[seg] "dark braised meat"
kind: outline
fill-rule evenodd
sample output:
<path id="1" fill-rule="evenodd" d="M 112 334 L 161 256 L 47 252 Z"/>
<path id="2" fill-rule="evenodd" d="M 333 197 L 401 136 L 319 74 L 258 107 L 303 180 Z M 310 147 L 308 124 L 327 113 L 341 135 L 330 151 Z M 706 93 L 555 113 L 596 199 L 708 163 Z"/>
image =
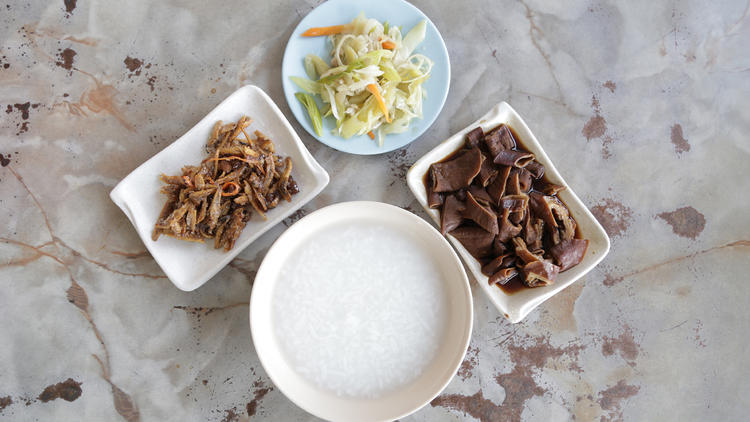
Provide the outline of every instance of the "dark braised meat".
<path id="1" fill-rule="evenodd" d="M 478 225 L 493 235 L 493 238 L 498 232 L 498 222 L 497 215 L 491 210 L 481 205 L 474 197 L 470 191 L 468 191 L 463 213 L 464 217 L 475 222 Z"/>
<path id="2" fill-rule="evenodd" d="M 499 206 L 500 201 L 505 193 L 507 183 L 511 168 L 503 166 L 499 166 L 498 173 L 494 180 L 486 188 L 488 193 L 492 199 L 495 206 Z"/>
<path id="3" fill-rule="evenodd" d="M 506 284 L 515 277 L 518 276 L 518 270 L 514 267 L 510 267 L 508 268 L 504 268 L 498 271 L 489 277 L 489 284 L 495 284 L 504 285 Z"/>
<path id="4" fill-rule="evenodd" d="M 433 187 L 432 178 L 428 171 L 426 188 L 427 196 L 428 207 L 434 209 L 439 208 L 443 203 L 444 199 L 443 194 L 434 191 Z"/>
<path id="5" fill-rule="evenodd" d="M 265 220 L 265 212 L 277 206 L 280 200 L 291 201 L 291 196 L 299 192 L 299 188 L 292 176 L 292 159 L 275 154 L 275 147 L 272 141 L 259 131 L 255 131 L 255 138 L 248 136 L 245 130 L 253 121 L 244 115 L 237 123 L 222 124 L 219 120 L 214 126 L 206 145 L 206 150 L 209 156 L 197 166 L 184 166 L 180 176 L 169 176 L 162 174 L 159 178 L 166 184 L 161 189 L 167 200 L 154 227 L 152 238 L 155 242 L 162 234 L 182 240 L 203 242 L 207 239 L 214 239 L 214 247 L 230 251 L 255 211 Z"/>
<path id="6" fill-rule="evenodd" d="M 500 164 L 508 166 L 512 166 L 520 168 L 525 166 L 531 162 L 535 158 L 533 154 L 526 152 L 515 150 L 505 150 L 499 152 L 494 158 L 493 162 L 496 164 Z"/>
<path id="7" fill-rule="evenodd" d="M 507 126 L 501 125 L 487 133 L 484 137 L 484 142 L 492 156 L 495 157 L 502 151 L 516 149 L 516 143 Z"/>
<path id="8" fill-rule="evenodd" d="M 485 155 L 481 165 L 479 175 L 478 174 L 480 185 L 483 187 L 485 187 L 491 183 L 495 178 L 498 175 L 498 171 L 493 164 L 491 159 L 490 159 Z"/>
<path id="9" fill-rule="evenodd" d="M 514 266 L 517 258 L 513 253 L 505 253 L 494 258 L 482 266 L 481 270 L 485 275 L 490 276 L 494 274 L 501 269 L 505 268 L 509 268 Z"/>
<path id="10" fill-rule="evenodd" d="M 537 179 L 533 181 L 533 189 L 538 191 L 546 195 L 554 196 L 561 191 L 565 189 L 564 186 L 557 185 L 550 183 L 545 180 L 541 179 Z"/>
<path id="11" fill-rule="evenodd" d="M 471 193 L 474 198 L 477 202 L 483 206 L 488 206 L 492 203 L 492 199 L 487 192 L 486 189 L 480 187 L 473 183 L 469 188 L 468 193 Z"/>
<path id="12" fill-rule="evenodd" d="M 544 179 L 545 167 L 535 160 L 535 156 L 521 147 L 508 126 L 501 125 L 485 134 L 480 127 L 467 133 L 464 147 L 441 162 L 432 164 L 426 179 L 429 207 L 441 209 L 441 231 L 452 235 L 465 247 L 470 254 L 482 263 L 482 271 L 489 279 L 490 284 L 504 285 L 514 282 L 530 287 L 545 286 L 554 283 L 558 273 L 577 265 L 584 257 L 589 241 L 576 238 L 576 223 L 566 206 L 556 195 L 565 188 Z"/>
<path id="13" fill-rule="evenodd" d="M 492 253 L 493 247 L 493 241 L 495 236 L 483 229 L 475 226 L 461 226 L 449 232 L 449 233 L 461 242 L 464 247 L 468 250 L 471 255 L 478 259 L 480 259 L 488 256 Z"/>
<path id="14" fill-rule="evenodd" d="M 518 185 L 522 193 L 527 193 L 532 189 L 533 176 L 531 172 L 525 168 L 514 168 L 510 171 L 517 175 L 518 181 Z"/>
<path id="15" fill-rule="evenodd" d="M 463 221 L 462 212 L 465 208 L 464 204 L 457 199 L 455 195 L 450 194 L 444 202 L 441 214 L 441 233 L 444 234 L 451 231 L 459 226 Z"/>
<path id="16" fill-rule="evenodd" d="M 514 237 L 518 236 L 522 229 L 521 227 L 513 224 L 508 218 L 510 214 L 510 210 L 506 208 L 501 211 L 500 223 L 498 237 L 499 242 L 504 244 L 510 242 Z"/>
<path id="17" fill-rule="evenodd" d="M 479 172 L 482 164 L 483 156 L 478 148 L 472 148 L 463 151 L 454 158 L 448 161 L 432 164 L 430 170 L 434 192 L 448 192 L 468 187 Z"/>
<path id="18" fill-rule="evenodd" d="M 564 271 L 578 264 L 582 260 L 588 246 L 588 240 L 584 239 L 570 239 L 568 240 L 564 240 L 550 248 L 550 254 L 553 258 L 556 264 L 560 267 L 560 271 Z"/>
<path id="19" fill-rule="evenodd" d="M 535 179 L 539 179 L 543 177 L 544 173 L 544 166 L 537 162 L 537 161 L 533 161 L 529 163 L 524 167 L 524 168 L 531 173 L 532 177 Z"/>
<path id="20" fill-rule="evenodd" d="M 524 278 L 523 281 L 529 287 L 537 287 L 549 285 L 553 283 L 561 268 L 551 263 L 549 260 L 538 260 L 526 264 L 521 269 Z"/>
<path id="21" fill-rule="evenodd" d="M 478 127 L 467 133 L 466 138 L 466 144 L 472 147 L 477 147 L 482 139 L 484 135 L 482 128 Z"/>

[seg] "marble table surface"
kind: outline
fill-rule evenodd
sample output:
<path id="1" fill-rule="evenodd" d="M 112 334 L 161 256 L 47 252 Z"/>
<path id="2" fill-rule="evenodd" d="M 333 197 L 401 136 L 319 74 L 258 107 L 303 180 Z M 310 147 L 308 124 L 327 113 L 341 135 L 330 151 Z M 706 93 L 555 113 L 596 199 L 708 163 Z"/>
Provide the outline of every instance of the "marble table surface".
<path id="1" fill-rule="evenodd" d="M 380 156 L 361 157 L 343 154 L 315 142 L 294 120 L 283 98 L 280 79 L 281 55 L 292 29 L 318 1 L 75 1 L 31 2 L 8 0 L 0 4 L 0 285 L 0 420 L 265 420 L 304 421 L 316 419 L 294 405 L 275 388 L 260 365 L 249 336 L 248 300 L 256 270 L 269 246 L 296 218 L 326 205 L 347 200 L 376 200 L 398 205 L 425 217 L 404 183 L 405 171 L 418 157 L 504 99 L 522 114 L 566 179 L 607 230 L 612 240 L 612 251 L 596 269 L 514 325 L 507 323 L 472 280 L 475 315 L 472 342 L 459 372 L 441 395 L 404 421 L 651 420 L 741 420 L 750 412 L 750 379 L 747 375 L 750 225 L 747 208 L 750 185 L 750 6 L 744 1 L 607 2 L 487 1 L 414 1 L 440 28 L 450 53 L 453 76 L 448 99 L 437 122 L 409 147 Z M 107 195 L 114 185 L 142 162 L 174 141 L 233 90 L 252 83 L 267 91 L 295 126 L 307 147 L 333 177 L 329 186 L 301 211 L 266 233 L 204 286 L 190 293 L 175 289 L 150 256 L 128 221 Z"/>

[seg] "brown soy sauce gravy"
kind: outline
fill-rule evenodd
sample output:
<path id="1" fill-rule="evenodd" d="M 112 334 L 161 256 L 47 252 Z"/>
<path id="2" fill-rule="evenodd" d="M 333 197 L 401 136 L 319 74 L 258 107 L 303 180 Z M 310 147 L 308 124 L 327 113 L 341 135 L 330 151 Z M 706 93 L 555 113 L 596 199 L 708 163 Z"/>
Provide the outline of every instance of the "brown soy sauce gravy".
<path id="1" fill-rule="evenodd" d="M 529 287 L 524 284 L 519 274 L 509 280 L 504 284 L 496 284 L 505 294 L 510 295 L 526 289 L 531 289 L 534 287 Z M 509 129 L 515 144 L 512 150 L 524 152 L 531 152 L 525 146 L 523 140 L 519 137 L 514 129 L 509 124 L 503 124 Z M 465 149 L 465 143 L 459 148 L 435 163 L 440 163 L 448 161 L 454 158 Z M 529 193 L 537 191 L 538 182 L 547 183 L 553 183 L 548 178 L 545 165 L 545 172 L 539 180 L 535 180 Z M 422 180 L 426 190 L 432 182 L 429 169 L 423 177 Z M 571 216 L 576 223 L 575 234 L 575 238 L 579 239 L 583 239 L 578 223 L 571 213 Z M 557 198 L 568 208 L 567 204 L 557 195 L 552 195 Z M 486 133 L 502 125 L 502 123 L 484 132 Z M 549 249 L 545 239 L 545 250 Z M 480 148 L 484 149 L 483 144 L 480 143 Z"/>

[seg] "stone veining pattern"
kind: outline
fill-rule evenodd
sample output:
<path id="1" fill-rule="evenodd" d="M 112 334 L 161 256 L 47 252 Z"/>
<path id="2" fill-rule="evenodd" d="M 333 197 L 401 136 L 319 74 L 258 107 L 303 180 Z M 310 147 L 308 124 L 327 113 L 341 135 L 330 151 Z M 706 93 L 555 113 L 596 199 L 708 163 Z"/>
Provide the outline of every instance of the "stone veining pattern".
<path id="1" fill-rule="evenodd" d="M 309 149 L 333 177 L 330 186 L 310 204 L 257 240 L 205 286 L 189 294 L 174 288 L 148 254 L 124 215 L 109 200 L 108 193 L 123 176 L 182 134 L 231 92 L 248 82 L 262 87 L 291 118 L 279 81 L 282 52 L 293 27 L 320 1 L 238 2 L 115 2 L 63 0 L 27 3 L 13 0 L 0 6 L 0 266 L 0 420 L 315 420 L 284 397 L 264 373 L 249 338 L 248 299 L 257 268 L 270 245 L 292 222 L 325 205 L 348 200 L 378 200 L 401 206 L 426 218 L 404 184 L 404 173 L 418 157 L 505 99 L 524 117 L 558 168 L 612 237 L 612 252 L 599 267 L 514 326 L 506 322 L 473 282 L 475 326 L 466 360 L 444 392 L 406 421 L 654 420 L 738 420 L 746 417 L 750 406 L 735 399 L 750 396 L 745 357 L 747 353 L 750 234 L 746 194 L 750 187 L 750 78 L 750 2 L 729 1 L 710 6 L 695 1 L 637 3 L 512 1 L 414 1 L 442 31 L 453 62 L 451 88 L 445 108 L 432 128 L 405 149 L 374 157 L 347 156 L 316 143 L 291 119 Z"/>

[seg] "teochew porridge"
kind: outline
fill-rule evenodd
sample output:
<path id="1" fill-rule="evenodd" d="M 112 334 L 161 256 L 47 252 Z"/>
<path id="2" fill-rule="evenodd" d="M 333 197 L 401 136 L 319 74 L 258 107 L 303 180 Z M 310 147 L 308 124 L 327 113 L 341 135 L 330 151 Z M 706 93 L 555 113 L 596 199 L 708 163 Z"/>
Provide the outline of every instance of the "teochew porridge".
<path id="1" fill-rule="evenodd" d="M 556 195 L 565 187 L 550 183 L 544 176 L 544 166 L 519 144 L 511 128 L 506 125 L 501 125 L 486 133 L 479 126 L 468 133 L 463 148 L 439 162 L 432 164 L 424 180 L 428 198 L 428 207 L 440 210 L 441 232 L 452 234 L 482 266 L 482 271 L 489 279 L 489 283 L 497 285 L 507 293 L 512 293 L 526 287 L 538 287 L 552 284 L 559 273 L 576 265 L 582 260 L 588 246 L 588 240 L 579 238 L 577 225 L 566 206 Z"/>
<path id="2" fill-rule="evenodd" d="M 193 242 L 202 242 L 206 239 L 214 239 L 214 247 L 218 249 L 223 247 L 225 251 L 231 250 L 254 212 L 266 219 L 265 213 L 277 206 L 280 200 L 291 201 L 291 196 L 299 192 L 298 186 L 291 174 L 292 168 L 292 158 L 277 155 L 272 141 L 259 131 L 255 131 L 255 139 L 248 135 L 245 130 L 253 120 L 244 115 L 235 123 L 224 124 L 220 121 L 216 122 L 206 145 L 208 156 L 197 166 L 188 165 L 182 168 L 182 175 L 168 176 L 163 174 L 159 177 L 166 185 L 161 188 L 161 193 L 167 195 L 167 200 L 154 227 L 152 238 L 156 241 L 161 234 Z"/>

